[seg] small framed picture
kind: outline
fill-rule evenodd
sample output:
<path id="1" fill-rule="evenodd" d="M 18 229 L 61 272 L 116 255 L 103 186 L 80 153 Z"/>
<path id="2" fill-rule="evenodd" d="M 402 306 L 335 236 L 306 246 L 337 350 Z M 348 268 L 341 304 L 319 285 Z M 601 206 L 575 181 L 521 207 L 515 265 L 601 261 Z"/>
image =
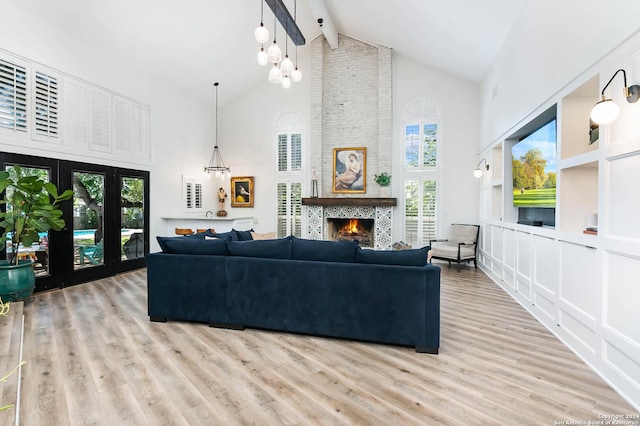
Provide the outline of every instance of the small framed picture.
<path id="1" fill-rule="evenodd" d="M 254 207 L 254 176 L 249 177 L 231 177 L 231 207 Z"/>
<path id="2" fill-rule="evenodd" d="M 366 193 L 366 147 L 358 147 L 356 148 L 334 148 L 333 153 L 333 185 L 332 192 L 337 193 Z"/>

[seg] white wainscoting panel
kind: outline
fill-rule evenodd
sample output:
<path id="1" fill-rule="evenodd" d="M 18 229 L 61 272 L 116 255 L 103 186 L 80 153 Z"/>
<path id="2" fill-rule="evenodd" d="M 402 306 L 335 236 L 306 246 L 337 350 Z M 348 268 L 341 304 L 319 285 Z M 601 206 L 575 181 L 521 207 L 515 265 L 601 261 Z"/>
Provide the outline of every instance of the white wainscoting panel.
<path id="1" fill-rule="evenodd" d="M 516 236 L 516 291 L 529 302 L 531 300 L 532 250 L 532 235 L 528 233 L 517 231 Z"/>
<path id="2" fill-rule="evenodd" d="M 604 286 L 604 325 L 624 338 L 628 339 L 640 349 L 640 284 L 640 259 L 615 253 L 607 253 L 606 260 L 606 280 Z M 634 281 L 637 285 L 628 285 Z"/>
<path id="3" fill-rule="evenodd" d="M 607 206 L 624 206 L 624 208 L 610 208 L 608 214 L 609 219 L 608 226 L 611 236 L 627 239 L 631 239 L 640 242 L 640 227 L 638 223 L 640 207 L 640 197 L 631 195 L 630 190 L 637 187 L 637 183 L 640 182 L 640 154 L 636 154 L 618 158 L 608 161 L 609 177 L 606 193 L 609 198 Z"/>
<path id="4" fill-rule="evenodd" d="M 513 229 L 503 229 L 504 249 L 504 281 L 513 289 L 515 289 L 516 254 L 516 245 L 515 241 L 516 233 Z"/>
<path id="5" fill-rule="evenodd" d="M 557 299 L 559 286 L 560 262 L 560 254 L 559 243 L 554 239 L 541 236 L 533 236 L 535 254 L 533 281 L 533 302 L 548 318 L 551 324 L 557 323 Z"/>

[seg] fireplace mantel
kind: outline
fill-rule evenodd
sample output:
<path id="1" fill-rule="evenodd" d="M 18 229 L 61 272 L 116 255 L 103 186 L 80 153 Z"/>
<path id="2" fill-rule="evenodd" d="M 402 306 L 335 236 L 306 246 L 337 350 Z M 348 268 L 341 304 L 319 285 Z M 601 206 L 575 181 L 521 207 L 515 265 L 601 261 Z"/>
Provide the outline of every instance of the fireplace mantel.
<path id="1" fill-rule="evenodd" d="M 302 205 L 315 206 L 353 206 L 360 207 L 364 206 L 381 207 L 391 207 L 397 205 L 397 198 L 357 198 L 353 197 L 349 198 L 345 197 L 337 197 L 325 198 L 311 197 L 309 198 L 302 198 Z"/>

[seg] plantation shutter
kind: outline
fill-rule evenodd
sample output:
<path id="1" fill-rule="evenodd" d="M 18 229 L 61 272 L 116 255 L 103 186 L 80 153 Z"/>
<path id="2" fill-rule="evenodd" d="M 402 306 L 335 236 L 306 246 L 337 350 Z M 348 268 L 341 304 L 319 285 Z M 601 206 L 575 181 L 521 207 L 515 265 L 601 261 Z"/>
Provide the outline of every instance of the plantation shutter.
<path id="1" fill-rule="evenodd" d="M 90 94 L 91 98 L 91 140 L 90 144 L 92 149 L 96 150 L 109 152 L 111 149 L 111 97 L 109 93 L 92 87 Z"/>
<path id="2" fill-rule="evenodd" d="M 291 160 L 290 171 L 300 171 L 302 168 L 302 135 L 298 133 L 294 134 L 291 134 L 291 146 L 290 150 L 291 154 Z"/>
<path id="3" fill-rule="evenodd" d="M 38 71 L 35 72 L 34 102 L 34 134 L 46 138 L 58 138 L 59 134 L 59 99 L 58 78 Z"/>
<path id="4" fill-rule="evenodd" d="M 114 124 L 113 128 L 114 132 L 114 140 L 116 153 L 129 153 L 131 148 L 132 128 L 132 103 L 122 97 L 114 96 L 113 98 L 114 120 Z"/>
<path id="5" fill-rule="evenodd" d="M 280 238 L 288 236 L 287 224 L 288 220 L 287 215 L 288 210 L 287 183 L 282 182 L 277 184 L 277 225 L 276 223 L 277 231 L 277 236 Z"/>
<path id="6" fill-rule="evenodd" d="M 423 246 L 428 244 L 429 240 L 436 238 L 437 222 L 436 214 L 437 184 L 437 180 L 407 180 L 405 183 L 405 212 L 404 241 L 414 246 Z"/>
<path id="7" fill-rule="evenodd" d="M 193 184 L 190 182 L 186 182 L 185 187 L 185 196 L 186 208 L 189 209 L 193 208 Z"/>
<path id="8" fill-rule="evenodd" d="M 419 194 L 419 182 L 413 181 L 405 181 L 405 218 L 404 241 L 411 245 L 416 246 L 418 239 L 418 234 Z"/>
<path id="9" fill-rule="evenodd" d="M 302 214 L 302 184 L 299 182 L 292 182 L 290 185 L 291 190 L 290 201 L 290 230 L 289 234 L 298 237 L 302 237 L 302 226 L 301 222 Z"/>
<path id="10" fill-rule="evenodd" d="M 27 74 L 25 68 L 0 59 L 0 128 L 10 129 L 8 130 L 27 132 Z"/>
<path id="11" fill-rule="evenodd" d="M 194 208 L 199 209 L 203 208 L 202 207 L 202 184 L 198 183 L 197 182 L 194 186 Z"/>
<path id="12" fill-rule="evenodd" d="M 302 184 L 299 182 L 279 182 L 277 185 L 277 236 L 280 238 L 290 235 L 301 237 L 302 233 L 301 216 L 302 218 L 302 206 L 301 202 L 302 196 Z"/>
<path id="13" fill-rule="evenodd" d="M 424 180 L 422 183 L 422 241 L 423 245 L 428 244 L 429 240 L 436 238 L 436 208 L 437 182 L 434 180 Z"/>
<path id="14" fill-rule="evenodd" d="M 86 85 L 79 81 L 66 77 L 64 78 L 64 113 L 63 117 L 64 127 L 64 144 L 76 147 L 89 148 L 89 121 L 88 92 Z"/>
<path id="15" fill-rule="evenodd" d="M 286 134 L 279 134 L 278 137 L 277 145 L 278 153 L 277 151 L 278 159 L 278 171 L 283 172 L 288 170 L 288 138 Z"/>

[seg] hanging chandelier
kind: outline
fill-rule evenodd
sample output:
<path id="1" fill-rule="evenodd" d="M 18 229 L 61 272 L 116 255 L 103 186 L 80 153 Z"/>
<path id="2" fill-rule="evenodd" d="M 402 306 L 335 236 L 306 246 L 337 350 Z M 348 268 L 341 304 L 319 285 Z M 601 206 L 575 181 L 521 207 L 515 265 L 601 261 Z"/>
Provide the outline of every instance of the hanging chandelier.
<path id="1" fill-rule="evenodd" d="M 264 26 L 263 19 L 263 0 L 261 0 L 261 18 L 260 25 L 255 31 L 255 35 L 256 39 L 261 45 L 257 58 L 259 65 L 263 66 L 268 63 L 273 64 L 269 72 L 268 77 L 269 82 L 277 84 L 282 84 L 283 88 L 287 89 L 291 86 L 292 82 L 299 82 L 302 78 L 302 74 L 298 68 L 297 61 L 297 45 L 305 45 L 305 39 L 296 23 L 297 15 L 297 0 L 294 0 L 294 15 L 292 18 L 282 0 L 264 0 L 270 7 L 274 14 L 274 24 L 273 43 L 265 53 L 264 44 L 268 39 L 268 32 Z M 282 57 L 282 51 L 277 44 L 276 37 L 276 18 L 279 20 L 285 31 L 285 57 L 283 61 Z M 295 68 L 288 54 L 288 40 L 290 37 L 296 47 Z"/>
<path id="2" fill-rule="evenodd" d="M 218 143 L 218 87 L 219 83 L 217 81 L 214 85 L 216 89 L 216 94 L 215 113 L 216 117 L 215 132 L 215 143 L 214 150 L 211 157 L 209 164 L 204 167 L 204 172 L 208 179 L 211 177 L 211 173 L 215 173 L 216 177 L 220 179 L 225 179 L 229 177 L 230 172 L 230 168 L 225 165 L 219 150 Z"/>

